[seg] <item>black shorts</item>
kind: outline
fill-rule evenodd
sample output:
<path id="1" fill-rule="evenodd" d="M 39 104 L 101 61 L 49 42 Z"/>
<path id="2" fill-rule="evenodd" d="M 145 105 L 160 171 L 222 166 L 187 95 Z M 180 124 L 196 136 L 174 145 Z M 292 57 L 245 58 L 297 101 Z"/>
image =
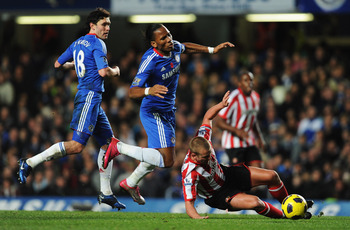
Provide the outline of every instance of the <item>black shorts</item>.
<path id="1" fill-rule="evenodd" d="M 239 162 L 235 163 L 235 164 L 240 163 L 243 163 L 248 164 L 254 161 L 258 161 L 261 162 L 262 160 L 260 153 L 257 147 L 255 146 L 249 146 L 251 147 L 226 149 L 226 152 L 229 158 L 230 165 L 234 164 L 232 159 L 237 158 Z"/>
<path id="2" fill-rule="evenodd" d="M 233 197 L 239 193 L 246 192 L 251 189 L 251 176 L 249 168 L 243 164 L 244 165 L 226 167 L 226 166 L 221 165 L 223 171 L 226 178 L 224 185 L 209 199 L 205 199 L 205 203 L 211 207 L 216 208 L 223 210 L 233 210 L 229 203 Z"/>

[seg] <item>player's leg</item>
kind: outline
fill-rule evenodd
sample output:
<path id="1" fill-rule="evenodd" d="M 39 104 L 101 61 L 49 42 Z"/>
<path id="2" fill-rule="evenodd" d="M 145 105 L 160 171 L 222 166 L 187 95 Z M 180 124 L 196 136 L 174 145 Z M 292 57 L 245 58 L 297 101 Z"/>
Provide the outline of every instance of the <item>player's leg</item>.
<path id="1" fill-rule="evenodd" d="M 270 204 L 263 201 L 258 197 L 253 195 L 246 194 L 245 191 L 249 191 L 252 187 L 251 174 L 250 168 L 245 165 L 240 166 L 232 166 L 230 167 L 222 166 L 222 169 L 225 175 L 226 179 L 224 186 L 219 190 L 209 199 L 205 199 L 205 203 L 209 206 L 224 210 L 227 209 L 230 211 L 245 210 L 254 210 L 259 214 L 274 218 L 283 218 L 283 212 L 274 207 Z"/>
<path id="2" fill-rule="evenodd" d="M 140 190 L 138 186 L 138 184 L 145 176 L 153 171 L 155 167 L 154 165 L 151 165 L 145 162 L 140 162 L 140 163 L 129 177 L 121 181 L 119 185 L 124 191 L 128 192 L 135 202 L 139 204 L 139 205 L 143 205 L 145 204 L 145 200 L 141 194 L 140 195 Z"/>
<path id="3" fill-rule="evenodd" d="M 148 146 L 151 148 L 155 148 L 161 154 L 156 157 L 161 156 L 165 167 L 170 167 L 174 164 L 175 148 L 175 115 L 173 112 L 166 114 L 160 114 L 156 113 L 148 114 L 140 112 L 141 121 L 147 133 L 148 137 Z M 144 198 L 140 194 L 138 184 L 148 173 L 152 172 L 155 166 L 155 163 L 143 161 L 139 165 L 129 177 L 121 182 L 120 185 L 123 189 L 130 193 L 136 203 L 145 204 Z"/>
<path id="4" fill-rule="evenodd" d="M 247 166 L 251 166 L 256 167 L 263 168 L 263 163 L 261 155 L 259 149 L 255 146 L 248 146 L 250 147 L 246 147 L 244 153 L 244 162 L 245 162 Z M 268 190 L 265 184 L 260 186 L 257 186 L 253 188 L 249 191 L 249 194 L 258 196 L 259 197 L 264 198 L 267 196 Z"/>
<path id="5" fill-rule="evenodd" d="M 134 201 L 141 205 L 145 204 L 145 200 L 140 193 L 139 186 L 138 188 L 138 183 L 148 174 L 152 172 L 156 166 L 149 164 L 145 162 L 141 162 L 138 166 L 129 177 L 125 179 L 120 182 L 119 186 L 130 194 Z M 165 160 L 166 159 L 171 159 L 175 158 L 173 157 L 175 153 L 175 148 L 173 147 L 169 147 L 171 148 L 160 149 L 158 150 L 163 152 Z"/>
<path id="6" fill-rule="evenodd" d="M 52 159 L 56 159 L 66 155 L 75 154 L 80 153 L 83 149 L 86 144 L 92 133 L 91 127 L 96 121 L 97 117 L 97 113 L 93 111 L 96 103 L 98 100 L 94 92 L 86 91 L 78 91 L 78 92 L 75 98 L 73 115 L 72 120 L 70 126 L 73 131 L 74 129 L 72 141 L 60 142 L 53 145 L 49 148 L 41 153 L 34 156 L 34 157 L 27 159 L 27 164 L 33 168 L 44 161 L 48 161 Z M 90 123 L 92 119 L 93 123 Z"/>
<path id="7" fill-rule="evenodd" d="M 137 186 L 140 181 L 149 173 L 153 171 L 156 166 L 145 162 L 141 162 L 131 175 L 126 179 L 127 184 L 129 187 L 133 187 Z M 171 148 L 159 149 L 159 151 L 163 153 L 164 158 L 166 159 L 170 158 L 173 159 L 173 155 L 175 154 L 175 148 L 173 147 L 169 147 Z"/>
<path id="8" fill-rule="evenodd" d="M 102 146 L 99 152 L 97 159 L 97 164 L 99 169 L 100 181 L 100 192 L 97 198 L 99 203 L 99 204 L 104 203 L 109 205 L 113 208 L 118 208 L 118 210 L 127 208 L 126 207 L 126 206 L 118 201 L 116 196 L 113 194 L 110 183 L 113 165 L 113 160 L 110 162 L 106 169 L 103 168 L 102 164 L 105 153 L 107 146 L 108 145 L 103 145 L 105 146 Z"/>
<path id="9" fill-rule="evenodd" d="M 282 218 L 284 213 L 269 203 L 267 202 L 262 201 L 259 197 L 253 195 L 249 195 L 244 193 L 239 193 L 232 198 L 230 202 L 230 206 L 235 210 L 255 210 L 258 214 L 273 218 Z"/>
<path id="10" fill-rule="evenodd" d="M 27 159 L 23 159 L 23 158 L 18 161 L 19 164 L 18 179 L 20 183 L 24 184 L 26 183 L 26 179 L 29 175 L 33 168 L 34 168 L 39 164 L 45 161 L 49 161 L 51 160 L 60 158 L 65 156 L 68 155 L 80 153 L 83 149 L 84 145 L 72 140 L 72 141 L 63 142 L 59 142 L 53 145 L 44 151 L 32 157 Z"/>
<path id="11" fill-rule="evenodd" d="M 147 133 L 148 137 L 148 148 L 143 148 L 136 146 L 129 145 L 122 142 L 117 139 L 113 138 L 111 143 L 108 148 L 104 160 L 104 167 L 106 167 L 109 161 L 121 153 L 127 155 L 136 159 L 143 162 L 159 167 L 172 167 L 174 160 L 175 151 L 171 148 L 175 146 L 175 114 L 171 112 L 163 114 L 155 113 L 146 113 L 141 111 L 140 114 L 141 121 Z"/>
<path id="12" fill-rule="evenodd" d="M 168 168 L 173 166 L 174 162 L 176 137 L 175 136 L 175 111 L 171 111 L 166 113 L 147 113 L 140 111 L 140 117 L 141 121 L 146 131 L 148 138 L 148 148 L 157 149 L 160 153 L 160 155 L 164 164 L 164 167 Z"/>
<path id="13" fill-rule="evenodd" d="M 18 178 L 21 183 L 26 183 L 26 177 L 30 174 L 31 170 L 39 164 L 43 162 L 62 157 L 66 155 L 75 154 L 80 153 L 83 149 L 92 133 L 90 119 L 96 117 L 98 113 L 93 110 L 97 103 L 101 100 L 101 96 L 96 93 L 89 91 L 79 90 L 75 98 L 74 105 L 73 117 L 70 126 L 74 130 L 73 137 L 71 141 L 63 142 L 56 143 L 46 150 L 38 154 L 33 157 L 26 160 L 21 158 L 19 161 L 19 173 L 18 171 L 19 178 Z"/>
<path id="14" fill-rule="evenodd" d="M 149 114 L 140 112 L 141 121 L 147 133 L 148 137 L 148 148 L 144 148 L 144 150 L 148 149 L 152 149 L 156 150 L 161 154 L 156 154 L 156 157 L 161 157 L 165 167 L 170 167 L 174 164 L 175 148 L 175 128 L 174 120 L 166 116 L 163 116 L 157 113 Z M 127 178 L 127 182 L 128 186 L 133 187 L 137 186 L 137 185 L 142 178 L 154 169 L 154 166 L 159 166 L 151 162 L 145 161 L 140 161 L 148 164 L 140 164 L 134 172 Z M 121 146 L 121 150 L 123 151 L 123 146 Z M 151 153 L 148 154 L 151 155 Z"/>
<path id="15" fill-rule="evenodd" d="M 93 135 L 99 146 L 101 146 L 97 159 L 97 164 L 99 169 L 100 181 L 100 193 L 97 198 L 100 204 L 105 203 L 109 205 L 113 208 L 118 208 L 118 210 L 127 208 L 126 206 L 118 201 L 116 197 L 113 193 L 111 187 L 111 183 L 110 183 L 113 165 L 113 160 L 109 162 L 106 168 L 103 167 L 103 160 L 106 150 L 108 146 L 106 141 L 113 136 L 112 128 L 105 113 L 101 107 L 99 107 L 99 111 L 95 125 L 95 128 L 93 132 Z"/>
<path id="16" fill-rule="evenodd" d="M 252 187 L 255 187 L 261 185 L 267 185 L 269 191 L 271 195 L 281 203 L 286 196 L 288 196 L 288 193 L 284 185 L 277 172 L 273 170 L 264 169 L 250 166 L 249 169 L 251 173 L 251 181 Z"/>
<path id="17" fill-rule="evenodd" d="M 226 178 L 225 183 L 222 188 L 215 193 L 211 198 L 205 199 L 205 203 L 210 206 L 216 208 L 223 210 L 228 209 L 229 211 L 246 210 L 254 210 L 259 214 L 274 218 L 282 218 L 283 214 L 281 211 L 274 207 L 270 204 L 263 201 L 258 197 L 253 195 L 246 194 L 245 191 L 249 191 L 252 187 L 251 177 L 251 173 L 250 169 L 245 165 L 238 166 L 230 166 L 232 167 L 221 166 Z"/>
<path id="18" fill-rule="evenodd" d="M 164 164 L 163 156 L 159 150 L 151 148 L 144 148 L 127 144 L 120 141 L 116 138 L 112 137 L 112 139 L 109 145 L 104 158 L 103 161 L 103 167 L 107 167 L 108 163 L 115 157 L 119 155 L 120 153 L 129 156 L 142 162 L 145 162 L 153 165 L 159 167 L 168 167 L 170 166 Z"/>
<path id="19" fill-rule="evenodd" d="M 271 195 L 281 203 L 283 202 L 284 198 L 288 196 L 288 192 L 278 174 L 276 171 L 272 170 L 263 169 L 255 167 L 249 167 L 249 168 L 251 172 L 251 179 L 252 187 L 264 184 L 268 186 L 268 189 Z M 307 200 L 307 203 L 308 209 L 312 207 L 314 203 L 312 200 Z M 312 215 L 310 212 L 307 212 L 306 216 L 305 214 L 305 219 L 310 219 Z"/>
<path id="20" fill-rule="evenodd" d="M 97 164 L 99 169 L 100 181 L 100 192 L 97 198 L 99 204 L 104 203 L 109 205 L 113 208 L 118 208 L 118 210 L 123 209 L 127 208 L 124 204 L 119 202 L 117 198 L 113 193 L 111 188 L 110 181 L 112 172 L 113 164 L 113 159 L 110 163 L 105 170 L 102 165 L 103 157 L 104 157 L 107 146 L 106 144 L 105 146 L 101 147 L 97 159 Z"/>

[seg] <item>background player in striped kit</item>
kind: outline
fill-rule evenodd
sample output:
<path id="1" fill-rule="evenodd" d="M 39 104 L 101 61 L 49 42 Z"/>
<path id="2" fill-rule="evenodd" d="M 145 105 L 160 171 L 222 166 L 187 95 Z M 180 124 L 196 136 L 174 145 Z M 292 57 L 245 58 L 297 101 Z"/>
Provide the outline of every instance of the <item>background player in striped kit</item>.
<path id="1" fill-rule="evenodd" d="M 87 20 L 87 28 L 89 28 L 89 32 L 72 43 L 62 55 L 57 60 L 54 65 L 56 69 L 61 67 L 69 69 L 75 68 L 78 79 L 78 91 L 75 97 L 74 106 L 73 117 L 70 125 L 74 132 L 72 140 L 63 142 L 56 143 L 44 151 L 30 158 L 19 160 L 19 181 L 26 184 L 26 179 L 34 167 L 43 162 L 73 154 L 77 154 L 81 152 L 87 143 L 92 134 L 101 147 L 98 157 L 98 163 L 100 175 L 100 186 L 101 192 L 98 197 L 99 203 L 105 203 L 109 205 L 113 208 L 124 209 L 125 205 L 119 202 L 112 192 L 110 184 L 112 166 L 112 162 L 104 170 L 102 167 L 102 158 L 107 148 L 107 140 L 113 136 L 112 129 L 106 115 L 101 106 L 102 98 L 102 94 L 104 91 L 104 77 L 116 77 L 120 75 L 119 67 L 116 66 L 112 68 L 108 66 L 106 44 L 101 40 L 108 38 L 111 23 L 110 18 L 110 13 L 106 10 L 102 8 L 97 8 L 88 15 Z M 71 58 L 75 61 L 70 62 Z"/>
<path id="2" fill-rule="evenodd" d="M 265 144 L 257 119 L 260 106 L 260 97 L 258 93 L 253 90 L 253 79 L 254 77 L 252 73 L 247 71 L 242 71 L 239 75 L 238 84 L 238 88 L 231 92 L 228 106 L 220 111 L 216 121 L 217 126 L 223 130 L 222 141 L 222 147 L 226 149 L 226 152 L 229 158 L 229 165 L 244 163 L 249 166 L 263 167 L 262 160 L 259 150 L 256 146 L 256 137 L 258 142 L 259 147 L 264 148 Z"/>
<path id="3" fill-rule="evenodd" d="M 228 167 L 219 164 L 216 158 L 215 152 L 211 143 L 212 127 L 212 120 L 218 113 L 222 109 L 228 106 L 229 92 L 226 92 L 221 102 L 210 108 L 204 116 L 201 127 L 199 129 L 196 136 L 191 140 L 189 146 L 190 148 L 184 160 L 181 171 L 182 173 L 182 181 L 186 212 L 192 219 L 206 219 L 210 217 L 199 215 L 194 205 L 197 195 L 205 199 L 205 203 L 211 207 L 223 210 L 235 211 L 242 210 L 255 210 L 258 214 L 273 218 L 284 218 L 283 214 L 281 210 L 253 195 L 246 194 L 245 192 L 256 186 L 263 185 L 267 185 L 271 195 L 281 203 L 288 193 L 278 174 L 274 171 L 255 167 L 249 167 L 244 164 Z M 310 219 L 312 214 L 308 212 L 304 219 Z M 311 208 L 313 201 L 308 201 L 308 208 Z"/>
<path id="4" fill-rule="evenodd" d="M 139 181 L 156 167 L 172 167 L 174 162 L 175 150 L 175 100 L 180 70 L 180 57 L 181 53 L 216 53 L 225 48 L 235 46 L 229 42 L 222 43 L 214 47 L 209 47 L 192 43 L 183 43 L 173 40 L 171 33 L 163 24 L 152 24 L 148 26 L 145 34 L 148 41 L 151 46 L 144 54 L 141 61 L 138 72 L 135 77 L 129 91 L 130 98 L 143 98 L 140 110 L 140 118 L 148 136 L 148 148 L 143 148 L 131 146 L 121 142 L 113 137 L 104 159 L 104 166 L 107 166 L 108 162 L 120 153 L 133 157 L 141 161 L 141 162 L 131 175 L 119 184 L 124 190 L 128 191 L 135 201 L 140 204 L 145 204 L 144 198 L 140 195 L 138 185 Z"/>

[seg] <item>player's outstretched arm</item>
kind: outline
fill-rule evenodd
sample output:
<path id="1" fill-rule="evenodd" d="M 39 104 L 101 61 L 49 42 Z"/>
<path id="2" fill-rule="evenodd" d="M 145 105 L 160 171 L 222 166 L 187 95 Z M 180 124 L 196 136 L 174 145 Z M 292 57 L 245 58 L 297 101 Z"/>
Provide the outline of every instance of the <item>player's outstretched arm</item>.
<path id="1" fill-rule="evenodd" d="M 235 47 L 236 46 L 229 42 L 225 42 L 220 44 L 215 47 L 210 47 L 197 44 L 188 42 L 186 42 L 182 44 L 185 45 L 185 49 L 186 48 L 184 53 L 188 53 L 186 54 L 193 53 L 217 53 L 221 50 L 225 48 L 231 47 Z"/>
<path id="2" fill-rule="evenodd" d="M 168 88 L 166 86 L 160 85 L 158 85 L 158 84 L 151 87 L 146 88 L 140 87 L 133 87 L 129 89 L 129 97 L 134 99 L 137 98 L 141 98 L 148 95 L 155 96 L 162 98 L 164 98 L 163 94 L 164 95 L 168 92 Z"/>
<path id="3" fill-rule="evenodd" d="M 214 119 L 221 109 L 222 109 L 228 106 L 229 103 L 228 102 L 230 91 L 227 91 L 224 96 L 221 102 L 211 107 L 205 114 L 203 119 L 202 124 L 206 124 L 211 126 L 211 123 L 213 119 Z"/>
<path id="4" fill-rule="evenodd" d="M 100 76 L 103 77 L 115 77 L 120 76 L 120 70 L 118 66 L 113 66 L 115 67 L 107 67 L 103 69 L 101 69 L 98 71 Z"/>
<path id="5" fill-rule="evenodd" d="M 185 201 L 185 206 L 187 215 L 193 219 L 207 219 L 210 217 L 208 216 L 200 216 L 196 210 L 194 206 L 194 201 Z"/>

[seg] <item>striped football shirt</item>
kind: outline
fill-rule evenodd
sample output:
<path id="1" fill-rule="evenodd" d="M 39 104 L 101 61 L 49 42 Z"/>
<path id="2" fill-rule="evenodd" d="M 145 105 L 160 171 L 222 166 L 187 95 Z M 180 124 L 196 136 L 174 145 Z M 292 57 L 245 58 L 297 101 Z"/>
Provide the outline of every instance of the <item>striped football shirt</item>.
<path id="1" fill-rule="evenodd" d="M 259 109 L 260 105 L 260 97 L 258 93 L 253 90 L 250 96 L 245 96 L 240 88 L 232 91 L 229 97 L 229 105 L 221 110 L 218 115 L 224 119 L 226 123 L 238 129 L 243 129 L 250 134 L 248 138 L 243 140 L 236 136 L 231 132 L 224 130 L 222 137 L 222 147 L 226 149 L 245 147 L 253 146 L 256 144 L 255 141 L 254 134 L 252 129 L 256 122 Z"/>

